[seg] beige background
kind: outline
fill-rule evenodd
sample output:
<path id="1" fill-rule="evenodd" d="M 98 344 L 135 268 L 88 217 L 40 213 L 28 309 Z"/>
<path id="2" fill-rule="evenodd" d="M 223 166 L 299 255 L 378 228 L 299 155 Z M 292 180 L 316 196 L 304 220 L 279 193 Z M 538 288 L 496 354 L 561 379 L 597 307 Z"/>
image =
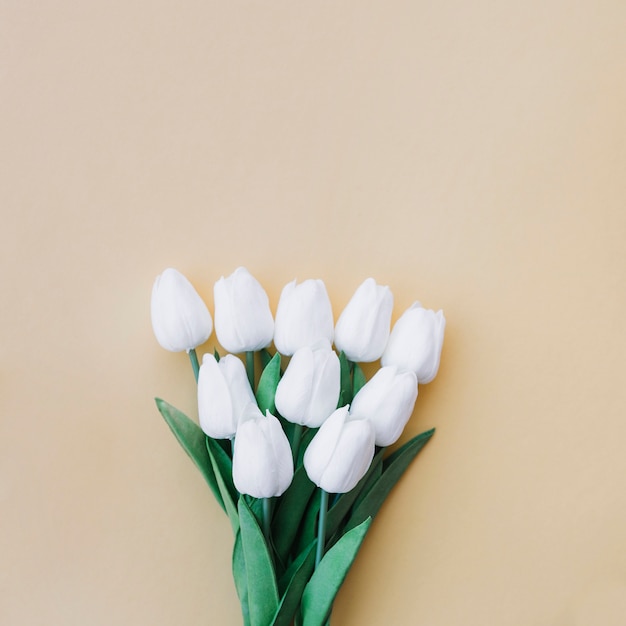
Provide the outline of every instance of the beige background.
<path id="1" fill-rule="evenodd" d="M 342 626 L 397 624 L 440 626 L 613 626 L 626 624 L 626 388 L 624 371 L 626 302 L 626 4 L 621 0 L 508 2 L 241 2 L 141 0 L 31 2 L 4 0 L 0 2 L 0 246 L 2 291 L 0 353 L 0 623 L 8 625 L 239 625 L 239 609 L 230 576 L 230 529 L 195 469 L 180 450 L 153 405 L 156 394 L 194 415 L 194 385 L 185 355 L 165 353 L 154 341 L 149 323 L 149 296 L 154 276 L 170 265 L 185 272 L 211 304 L 213 281 L 243 263 L 265 284 L 275 308 L 280 288 L 292 278 L 323 277 L 338 314 L 357 284 L 369 274 L 392 287 L 396 297 L 395 318 L 415 299 L 446 312 L 448 324 L 440 375 L 422 391 L 404 439 L 434 425 L 438 433 L 384 506 L 338 599 L 333 623 Z"/>

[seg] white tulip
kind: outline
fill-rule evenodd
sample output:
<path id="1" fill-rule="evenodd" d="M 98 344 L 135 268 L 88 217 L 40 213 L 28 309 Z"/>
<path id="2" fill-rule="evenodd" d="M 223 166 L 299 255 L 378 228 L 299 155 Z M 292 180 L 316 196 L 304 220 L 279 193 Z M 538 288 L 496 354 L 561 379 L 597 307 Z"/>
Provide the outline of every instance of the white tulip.
<path id="1" fill-rule="evenodd" d="M 368 278 L 360 285 L 343 311 L 336 325 L 334 341 L 338 351 L 343 351 L 350 360 L 357 362 L 372 362 L 380 358 L 385 348 L 389 336 L 391 316 L 393 307 L 393 296 L 388 286 L 377 285 L 373 278 Z"/>
<path id="2" fill-rule="evenodd" d="M 268 296 L 259 282 L 245 268 L 241 267 L 227 278 L 222 277 L 214 285 L 215 319 L 215 328 L 218 341 L 228 351 L 232 353 L 239 353 L 249 351 L 256 351 L 269 345 L 272 340 L 274 329 L 274 321 L 270 310 Z"/>
<path id="3" fill-rule="evenodd" d="M 317 486 L 330 493 L 344 493 L 353 489 L 369 468 L 375 452 L 375 438 L 374 429 L 369 420 L 356 419 L 349 415 L 347 406 L 338 409 L 324 422 L 308 446 L 304 456 L 304 465 L 308 476 Z"/>
<path id="4" fill-rule="evenodd" d="M 313 428 L 319 427 L 337 407 L 340 391 L 340 363 L 336 354 L 325 341 L 314 347 L 302 347 L 296 351 L 278 385 L 275 398 L 276 408 L 282 416 L 290 422 Z"/>
<path id="5" fill-rule="evenodd" d="M 245 410 L 235 436 L 233 454 L 233 481 L 238 491 L 256 498 L 268 498 L 282 495 L 291 483 L 294 472 L 292 454 L 289 442 L 278 419 L 267 411 L 264 417 L 256 405 L 251 402 Z"/>
<path id="6" fill-rule="evenodd" d="M 324 339 L 332 345 L 334 329 L 334 324 L 331 304 L 323 281 L 311 279 L 297 285 L 295 280 L 284 287 L 281 294 L 277 310 L 275 322 L 274 342 L 277 349 L 281 354 L 289 356 L 294 354 L 302 346 L 311 346 Z"/>
<path id="7" fill-rule="evenodd" d="M 367 419 L 373 424 L 375 432 L 375 442 L 377 446 L 385 447 L 394 443 L 400 436 L 413 411 L 418 393 L 417 377 L 413 371 L 400 371 L 394 366 L 388 366 L 380 369 L 360 390 L 355 396 L 350 408 L 350 414 L 361 419 Z"/>
<path id="8" fill-rule="evenodd" d="M 424 309 L 417 301 L 403 314 L 393 327 L 387 346 L 381 360 L 383 366 L 394 365 L 401 369 L 414 371 L 419 384 L 429 383 L 434 379 L 439 369 L 440 359 L 444 336 L 445 322 L 443 312 Z"/>
<path id="9" fill-rule="evenodd" d="M 205 342 L 212 333 L 212 321 L 211 316 L 205 304 L 187 278 L 175 269 L 169 268 L 156 278 L 153 287 L 151 299 L 151 317 L 153 330 L 159 344 L 164 348 L 172 352 L 189 351 Z"/>
<path id="10" fill-rule="evenodd" d="M 249 383 L 244 366 L 240 359 L 233 355 L 227 355 L 221 358 L 219 363 L 212 354 L 205 354 L 199 371 L 198 384 L 198 400 L 199 422 L 202 429 L 208 436 L 220 439 L 230 439 L 235 435 L 240 419 L 247 405 L 256 401 Z"/>

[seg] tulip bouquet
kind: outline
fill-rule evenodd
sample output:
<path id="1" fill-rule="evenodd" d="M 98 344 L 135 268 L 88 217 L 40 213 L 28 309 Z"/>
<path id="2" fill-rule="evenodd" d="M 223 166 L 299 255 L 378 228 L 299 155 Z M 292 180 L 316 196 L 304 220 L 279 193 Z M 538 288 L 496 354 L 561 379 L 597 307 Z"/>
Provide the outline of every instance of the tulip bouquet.
<path id="1" fill-rule="evenodd" d="M 397 441 L 413 411 L 419 385 L 432 381 L 438 370 L 445 324 L 444 315 L 413 304 L 389 331 L 394 298 L 390 290 L 369 278 L 358 288 L 335 325 L 330 301 L 322 280 L 294 281 L 283 288 L 274 320 L 267 295 L 258 281 L 243 267 L 214 284 L 216 338 L 228 354 L 206 353 L 199 364 L 195 348 L 207 341 L 213 330 L 213 320 L 206 306 L 189 281 L 175 269 L 167 269 L 154 282 L 151 306 L 152 325 L 159 344 L 170 351 L 188 351 L 197 384 L 199 425 L 162 399 L 155 402 L 176 438 L 204 476 L 217 501 L 228 516 L 234 536 L 232 568 L 245 626 L 322 626 L 329 623 L 333 602 L 373 519 L 392 487 L 434 433 L 433 429 L 416 436 L 389 455 L 384 449 Z M 381 359 L 381 368 L 367 381 L 360 364 Z"/>

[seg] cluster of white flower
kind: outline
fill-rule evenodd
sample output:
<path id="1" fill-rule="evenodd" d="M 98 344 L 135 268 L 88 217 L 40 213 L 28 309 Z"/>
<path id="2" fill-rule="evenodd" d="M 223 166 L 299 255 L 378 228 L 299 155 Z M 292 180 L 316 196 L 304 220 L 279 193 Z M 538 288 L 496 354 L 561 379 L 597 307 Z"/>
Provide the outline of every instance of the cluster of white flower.
<path id="1" fill-rule="evenodd" d="M 368 277 L 358 288 L 335 324 L 325 284 L 320 280 L 293 281 L 283 288 L 274 320 L 265 289 L 245 268 L 240 267 L 229 277 L 218 280 L 214 285 L 215 329 L 219 344 L 231 354 L 220 357 L 205 353 L 198 373 L 198 403 L 200 427 L 210 438 L 233 439 L 233 480 L 238 491 L 262 499 L 281 495 L 290 485 L 294 471 L 294 453 L 277 416 L 259 410 L 245 365 L 235 354 L 258 352 L 273 343 L 278 353 L 291 358 L 275 390 L 275 408 L 280 417 L 300 427 L 319 429 L 304 453 L 304 466 L 311 481 L 328 493 L 350 492 L 367 471 L 377 448 L 392 445 L 400 436 L 414 409 L 419 385 L 432 381 L 438 371 L 445 326 L 444 313 L 425 309 L 416 301 L 397 321 L 390 333 L 393 297 L 389 288 Z M 159 344 L 170 351 L 192 351 L 208 339 L 214 327 L 209 310 L 188 280 L 175 269 L 167 269 L 156 279 L 152 294 L 152 325 Z M 381 369 L 359 389 L 349 404 L 341 404 L 341 371 L 338 351 L 352 363 L 381 361 Z"/>

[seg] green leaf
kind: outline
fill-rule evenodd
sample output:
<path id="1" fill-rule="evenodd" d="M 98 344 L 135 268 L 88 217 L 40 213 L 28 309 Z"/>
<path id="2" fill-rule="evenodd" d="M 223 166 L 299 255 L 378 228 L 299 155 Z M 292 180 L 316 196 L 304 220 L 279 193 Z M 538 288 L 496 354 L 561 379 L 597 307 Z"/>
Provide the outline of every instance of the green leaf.
<path id="1" fill-rule="evenodd" d="M 290 444 L 291 448 L 294 436 L 295 428 L 295 424 L 288 421 L 281 416 L 275 412 L 276 417 L 278 418 L 282 428 L 286 435 Z"/>
<path id="2" fill-rule="evenodd" d="M 433 435 L 435 431 L 434 428 L 419 434 L 397 449 L 384 460 L 384 472 L 399 459 L 415 448 L 415 452 L 413 456 L 420 452 Z"/>
<path id="3" fill-rule="evenodd" d="M 423 448 L 433 435 L 436 430 L 432 429 L 416 436 L 404 445 L 383 462 L 383 473 L 353 512 L 346 526 L 348 530 L 358 525 L 365 519 L 369 517 L 374 518 L 387 496 L 412 461 Z"/>
<path id="4" fill-rule="evenodd" d="M 340 366 L 340 381 L 341 379 L 340 395 L 338 403 L 339 408 L 351 403 L 352 399 L 351 367 L 350 362 L 344 352 L 342 351 L 339 356 Z"/>
<path id="5" fill-rule="evenodd" d="M 341 495 L 338 501 L 329 510 L 327 518 L 326 537 L 331 538 L 334 533 L 338 530 L 356 500 L 370 489 L 372 477 L 380 474 L 384 449 L 380 449 L 374 457 L 367 472 L 355 487 L 351 491 Z"/>
<path id="6" fill-rule="evenodd" d="M 280 365 L 281 361 L 279 353 L 276 353 L 264 369 L 260 378 L 256 393 L 257 404 L 264 415 L 267 409 L 273 415 L 276 409 L 275 404 L 275 397 L 276 391 L 280 378 Z"/>
<path id="7" fill-rule="evenodd" d="M 311 544 L 305 547 L 303 551 L 299 553 L 289 566 L 283 573 L 278 580 L 279 595 L 282 598 L 296 571 L 300 566 L 302 560 L 309 551 L 313 549 L 317 542 L 315 539 Z"/>
<path id="8" fill-rule="evenodd" d="M 264 348 L 260 350 L 260 357 L 262 369 L 264 369 L 268 364 L 271 361 L 272 357 L 271 353 L 265 348 Z"/>
<path id="9" fill-rule="evenodd" d="M 324 626 L 326 620 L 330 613 L 334 599 L 354 560 L 371 523 L 371 519 L 366 519 L 360 525 L 348 532 L 325 554 L 305 588 L 302 597 L 303 626 Z"/>
<path id="10" fill-rule="evenodd" d="M 277 583 L 269 550 L 263 534 L 254 515 L 243 497 L 239 497 L 239 509 L 240 527 L 247 579 L 248 599 L 251 626 L 266 626 L 270 624 L 277 610 L 279 602 Z"/>
<path id="11" fill-rule="evenodd" d="M 380 448 L 377 452 L 370 468 L 367 474 L 366 473 L 364 484 L 360 492 L 354 502 L 354 508 L 358 507 L 360 503 L 367 495 L 371 489 L 381 476 L 383 471 L 383 455 L 385 451 L 385 448 Z"/>
<path id="12" fill-rule="evenodd" d="M 280 604 L 271 626 L 290 626 L 294 615 L 299 605 L 303 591 L 315 567 L 315 553 L 316 541 L 315 541 L 299 555 L 287 571 L 284 576 L 288 581 L 281 599 Z"/>
<path id="13" fill-rule="evenodd" d="M 206 444 L 220 493 L 232 526 L 235 536 L 239 529 L 239 518 L 237 509 L 235 503 L 238 498 L 238 493 L 234 485 L 232 474 L 232 462 L 224 450 L 214 439 L 207 437 Z"/>
<path id="14" fill-rule="evenodd" d="M 296 548 L 295 552 L 299 553 L 317 537 L 317 523 L 320 507 L 320 498 L 316 497 L 311 497 L 307 506 L 304 516 L 303 516 L 300 524 L 298 536 L 296 542 Z"/>
<path id="15" fill-rule="evenodd" d="M 300 523 L 310 499 L 315 489 L 315 485 L 309 479 L 304 467 L 300 466 L 295 473 L 291 484 L 281 497 L 273 519 L 273 533 L 275 550 L 281 562 L 285 563 L 297 534 Z"/>
<path id="16" fill-rule="evenodd" d="M 219 352 L 214 347 L 214 357 L 217 362 L 219 362 L 220 358 Z"/>
<path id="17" fill-rule="evenodd" d="M 353 398 L 358 392 L 366 383 L 366 378 L 364 373 L 362 369 L 358 363 L 354 363 L 353 368 L 353 389 L 352 387 Z"/>
<path id="18" fill-rule="evenodd" d="M 179 410 L 160 398 L 155 398 L 158 409 L 182 447 L 198 468 L 207 482 L 220 506 L 226 510 L 208 452 L 206 444 L 207 437 L 198 425 Z"/>
<path id="19" fill-rule="evenodd" d="M 307 428 L 305 432 L 302 435 L 301 439 L 298 453 L 298 457 L 296 465 L 298 467 L 303 464 L 303 458 L 307 448 L 310 443 L 319 430 L 319 428 Z"/>
<path id="20" fill-rule="evenodd" d="M 233 549 L 232 562 L 232 566 L 233 576 L 237 593 L 240 601 L 244 626 L 250 626 L 250 619 L 248 603 L 248 584 L 245 559 L 243 549 L 243 545 L 241 537 L 241 532 L 237 532 Z"/>
<path id="21" fill-rule="evenodd" d="M 246 494 L 244 497 L 246 502 L 254 516 L 256 520 L 258 525 L 262 528 L 263 524 L 263 498 L 255 498 L 251 496 Z"/>

